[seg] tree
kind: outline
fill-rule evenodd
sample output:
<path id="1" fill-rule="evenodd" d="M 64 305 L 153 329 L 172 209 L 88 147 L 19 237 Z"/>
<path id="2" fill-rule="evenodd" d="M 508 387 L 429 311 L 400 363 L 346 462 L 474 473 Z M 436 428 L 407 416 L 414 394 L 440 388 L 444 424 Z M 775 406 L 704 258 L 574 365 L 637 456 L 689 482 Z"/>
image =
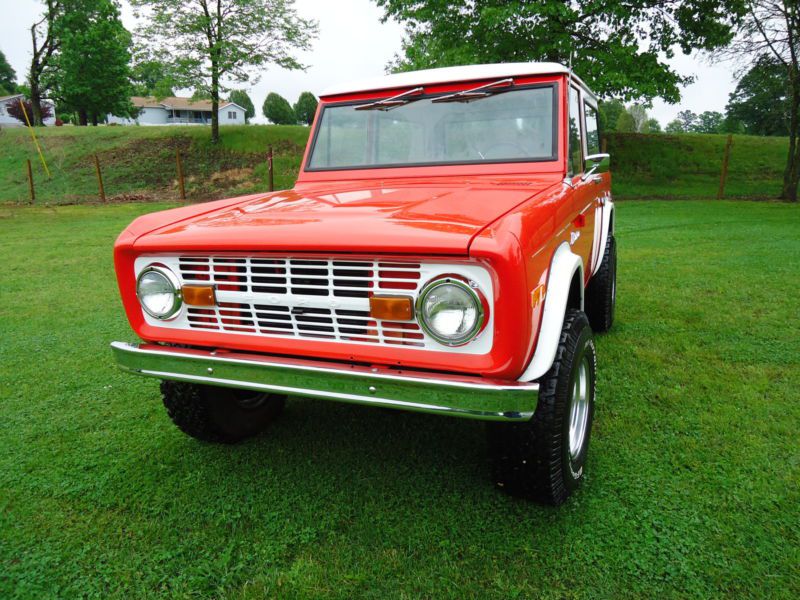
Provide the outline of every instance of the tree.
<path id="1" fill-rule="evenodd" d="M 392 69 L 402 70 L 463 64 L 532 61 L 557 61 L 567 65 L 572 53 L 575 70 L 598 94 L 626 99 L 662 97 L 671 103 L 680 100 L 680 86 L 693 80 L 676 72 L 668 63 L 678 48 L 686 54 L 694 50 L 712 50 L 730 41 L 732 28 L 748 0 L 573 0 L 569 1 L 487 0 L 374 0 L 384 11 L 384 20 L 393 19 L 405 25 L 405 36 L 401 54 L 395 58 Z"/>
<path id="2" fill-rule="evenodd" d="M 80 125 L 87 125 L 89 118 L 94 125 L 108 113 L 122 115 L 131 114 L 133 109 L 130 103 L 130 53 L 131 35 L 122 25 L 118 6 L 111 0 L 71 0 L 61 18 L 60 49 L 53 62 L 54 67 L 49 76 L 52 80 L 51 87 L 59 104 L 77 113 Z"/>
<path id="3" fill-rule="evenodd" d="M 693 129 L 696 133 L 720 133 L 722 130 L 722 125 L 725 117 L 720 113 L 716 111 L 705 111 L 699 115 Z"/>
<path id="4" fill-rule="evenodd" d="M 625 110 L 619 116 L 614 130 L 621 133 L 632 133 L 637 131 L 635 118 L 629 111 Z"/>
<path id="5" fill-rule="evenodd" d="M 791 91 L 784 67 L 772 55 L 762 55 L 756 62 L 739 80 L 735 91 L 730 94 L 726 112 L 728 122 L 738 124 L 746 133 L 758 135 L 777 136 L 788 136 L 791 117 Z"/>
<path id="6" fill-rule="evenodd" d="M 674 119 L 668 123 L 664 132 L 673 134 L 678 133 L 685 133 L 686 131 L 682 121 L 678 119 Z"/>
<path id="7" fill-rule="evenodd" d="M 149 43 L 160 48 L 163 54 L 171 57 L 177 79 L 183 86 L 207 90 L 211 98 L 212 108 L 211 143 L 219 142 L 219 126 L 218 115 L 219 101 L 226 82 L 246 82 L 250 80 L 250 68 L 276 64 L 287 69 L 302 69 L 303 65 L 291 55 L 294 50 L 308 50 L 317 30 L 316 22 L 298 17 L 292 0 L 195 0 L 191 3 L 181 0 L 130 0 L 135 9 L 148 20 L 139 31 Z"/>
<path id="8" fill-rule="evenodd" d="M 715 55 L 717 59 L 738 62 L 742 71 L 768 57 L 781 66 L 789 88 L 788 113 L 789 148 L 780 198 L 794 202 L 798 202 L 798 189 L 800 185 L 800 10 L 797 0 L 746 0 L 747 9 L 737 28 L 735 37 L 727 47 L 717 50 Z"/>
<path id="9" fill-rule="evenodd" d="M 8 62 L 3 52 L 0 49 L 0 89 L 6 90 L 9 94 L 14 92 L 16 88 L 16 74 L 14 70 Z"/>
<path id="10" fill-rule="evenodd" d="M 131 70 L 131 91 L 133 95 L 142 96 L 152 96 L 158 99 L 174 96 L 175 81 L 169 65 L 160 60 L 151 57 L 145 52 L 139 50 L 134 53 L 134 61 Z"/>
<path id="11" fill-rule="evenodd" d="M 43 113 L 42 100 L 48 89 L 47 84 L 41 81 L 51 67 L 51 62 L 60 44 L 59 34 L 60 19 L 63 14 L 64 6 L 64 0 L 45 0 L 45 11 L 41 19 L 33 24 L 30 28 L 32 43 L 32 52 L 28 75 L 29 96 L 32 103 L 32 117 L 33 125 L 43 126 Z"/>
<path id="12" fill-rule="evenodd" d="M 264 116 L 274 124 L 285 125 L 297 123 L 297 118 L 291 106 L 288 101 L 277 93 L 269 93 L 264 101 L 262 109 Z"/>
<path id="13" fill-rule="evenodd" d="M 627 110 L 633 119 L 634 123 L 634 127 L 633 131 L 642 132 L 649 116 L 644 105 L 640 104 L 632 104 Z"/>
<path id="14" fill-rule="evenodd" d="M 662 132 L 661 126 L 658 120 L 654 118 L 648 118 L 643 125 L 641 131 L 644 133 L 649 133 L 653 134 Z"/>
<path id="15" fill-rule="evenodd" d="M 21 122 L 26 124 L 27 122 L 23 111 L 18 100 L 7 105 L 7 111 L 8 115 Z M 53 115 L 50 103 L 42 103 L 41 108 L 41 114 L 43 120 L 49 118 Z M 24 99 L 23 102 L 28 119 L 31 119 L 33 108 L 32 102 L 28 99 Z"/>
<path id="16" fill-rule="evenodd" d="M 249 123 L 250 119 L 255 118 L 255 108 L 253 102 L 245 90 L 233 90 L 230 94 L 228 100 L 244 108 L 246 112 L 245 117 L 246 123 Z"/>
<path id="17" fill-rule="evenodd" d="M 676 120 L 680 123 L 681 131 L 686 133 L 695 131 L 698 122 L 698 118 L 697 114 L 690 110 L 683 110 L 678 113 Z"/>
<path id="18" fill-rule="evenodd" d="M 294 107 L 294 111 L 298 122 L 308 125 L 312 124 L 317 108 L 318 102 L 316 97 L 310 92 L 306 91 L 301 93 Z"/>
<path id="19" fill-rule="evenodd" d="M 616 131 L 616 125 L 621 113 L 625 111 L 625 106 L 621 101 L 614 99 L 607 101 L 600 101 L 598 104 L 599 122 L 601 130 L 605 132 L 612 132 Z"/>

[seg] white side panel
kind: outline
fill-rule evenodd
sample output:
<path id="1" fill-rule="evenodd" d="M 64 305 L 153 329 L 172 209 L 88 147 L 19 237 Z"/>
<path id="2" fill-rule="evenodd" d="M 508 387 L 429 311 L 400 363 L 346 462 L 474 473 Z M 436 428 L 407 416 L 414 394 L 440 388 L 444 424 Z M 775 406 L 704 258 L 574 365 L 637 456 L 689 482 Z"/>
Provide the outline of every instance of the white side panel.
<path id="1" fill-rule="evenodd" d="M 611 195 L 609 192 L 602 207 L 602 220 L 600 232 L 600 243 L 595 264 L 592 271 L 592 276 L 596 273 L 602 261 L 603 255 L 608 238 L 612 215 L 614 210 L 614 204 L 611 199 Z"/>
<path id="2" fill-rule="evenodd" d="M 544 307 L 541 326 L 536 348 L 530 363 L 518 380 L 523 381 L 533 381 L 545 374 L 551 367 L 555 357 L 560 337 L 568 301 L 571 281 L 576 271 L 580 271 L 581 283 L 583 282 L 583 268 L 581 258 L 570 250 L 568 243 L 564 242 L 557 249 L 552 260 L 548 277 Z M 581 285 L 581 308 L 583 308 L 583 285 Z"/>

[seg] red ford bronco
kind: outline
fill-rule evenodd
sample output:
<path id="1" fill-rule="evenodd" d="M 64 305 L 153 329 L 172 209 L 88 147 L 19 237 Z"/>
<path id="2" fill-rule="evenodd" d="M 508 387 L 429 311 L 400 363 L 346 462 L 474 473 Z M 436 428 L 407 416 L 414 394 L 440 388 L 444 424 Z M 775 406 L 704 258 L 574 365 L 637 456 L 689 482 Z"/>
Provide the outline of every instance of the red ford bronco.
<path id="1" fill-rule="evenodd" d="M 486 420 L 494 483 L 509 492 L 556 505 L 566 500 L 583 476 L 594 410 L 596 359 L 593 332 L 608 331 L 614 318 L 616 257 L 608 155 L 600 153 L 596 97 L 567 68 L 554 63 L 517 63 L 456 67 L 403 73 L 330 89 L 323 94 L 295 188 L 189 206 L 139 217 L 117 238 L 114 263 L 123 302 L 130 324 L 144 344 L 112 343 L 113 352 L 122 370 L 159 379 L 168 415 L 183 432 L 202 440 L 231 443 L 255 434 L 280 415 L 287 395 Z"/>

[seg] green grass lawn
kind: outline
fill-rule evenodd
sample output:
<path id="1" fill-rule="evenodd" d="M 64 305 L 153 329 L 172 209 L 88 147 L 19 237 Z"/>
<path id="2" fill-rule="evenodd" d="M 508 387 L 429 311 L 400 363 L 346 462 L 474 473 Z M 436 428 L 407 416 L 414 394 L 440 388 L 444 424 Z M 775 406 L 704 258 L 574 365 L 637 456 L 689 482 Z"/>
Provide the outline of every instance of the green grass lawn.
<path id="1" fill-rule="evenodd" d="M 116 234 L 136 215 L 165 205 L 122 204 L 107 207 L 1 208 L 0 218 L 0 598 L 354 598 L 426 598 L 796 597 L 800 595 L 800 320 L 797 285 L 800 278 L 800 207 L 778 203 L 627 202 L 618 205 L 619 301 L 615 329 L 598 339 L 599 373 L 597 411 L 585 485 L 565 506 L 554 510 L 507 497 L 488 483 L 482 423 L 303 400 L 291 400 L 281 421 L 259 437 L 235 447 L 207 445 L 184 436 L 170 423 L 160 402 L 157 382 L 117 372 L 107 345 L 112 340 L 133 340 L 116 293 L 111 251 Z"/>

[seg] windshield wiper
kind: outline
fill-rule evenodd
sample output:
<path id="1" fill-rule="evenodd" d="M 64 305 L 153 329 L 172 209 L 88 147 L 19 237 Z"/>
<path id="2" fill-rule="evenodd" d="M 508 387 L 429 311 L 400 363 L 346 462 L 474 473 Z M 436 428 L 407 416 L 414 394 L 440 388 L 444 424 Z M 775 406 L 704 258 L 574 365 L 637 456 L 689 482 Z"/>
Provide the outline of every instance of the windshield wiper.
<path id="1" fill-rule="evenodd" d="M 464 90 L 451 94 L 432 99 L 432 103 L 449 102 L 468 102 L 495 94 L 500 92 L 505 91 L 509 88 L 514 86 L 514 82 L 512 78 L 505 79 L 467 90 Z"/>
<path id="2" fill-rule="evenodd" d="M 392 97 L 380 100 L 367 104 L 356 106 L 354 110 L 378 110 L 387 111 L 398 106 L 404 105 L 417 99 L 424 93 L 424 87 L 418 87 Z"/>

